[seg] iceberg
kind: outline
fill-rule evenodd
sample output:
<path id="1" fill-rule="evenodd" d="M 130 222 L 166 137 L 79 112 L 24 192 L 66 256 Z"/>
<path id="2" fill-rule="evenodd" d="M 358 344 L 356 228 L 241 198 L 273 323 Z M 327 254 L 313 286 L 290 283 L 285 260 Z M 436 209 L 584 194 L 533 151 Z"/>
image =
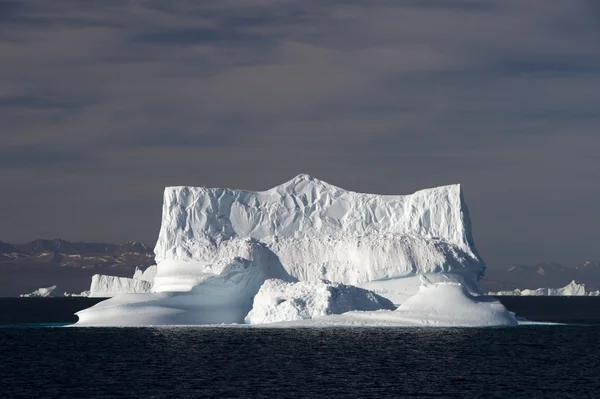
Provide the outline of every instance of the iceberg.
<path id="1" fill-rule="evenodd" d="M 21 294 L 20 297 L 51 297 L 56 296 L 55 293 L 57 288 L 57 284 L 53 286 L 40 288 L 30 293 L 25 294 Z"/>
<path id="2" fill-rule="evenodd" d="M 488 295 L 497 296 L 598 296 L 600 291 L 586 291 L 585 284 L 576 282 L 574 280 L 564 287 L 558 288 L 519 289 L 487 293 Z"/>
<path id="3" fill-rule="evenodd" d="M 484 309 L 495 314 L 498 306 L 489 305 L 489 299 L 477 299 L 482 293 L 478 283 L 485 271 L 485 265 L 474 246 L 469 215 L 459 184 L 418 191 L 411 195 L 378 195 L 348 191 L 306 175 L 300 175 L 285 183 L 264 192 L 218 188 L 192 187 L 169 187 L 165 188 L 161 227 L 155 250 L 157 265 L 155 270 L 145 272 L 137 271 L 135 281 L 151 284 L 150 293 L 146 284 L 137 294 L 123 294 L 80 312 L 78 325 L 126 325 L 248 323 L 295 318 L 337 317 L 328 313 L 353 314 L 355 310 L 368 311 L 366 298 L 376 299 L 367 304 L 390 310 L 390 303 L 401 306 L 397 311 L 381 310 L 370 313 L 404 319 L 414 297 L 423 298 L 452 290 L 459 291 L 468 298 L 460 302 L 460 295 L 448 296 L 463 304 L 472 303 L 473 317 L 489 320 L 482 325 L 491 325 L 495 319 L 483 317 Z M 308 303 L 309 307 L 270 306 L 275 290 L 279 299 Z M 348 301 L 346 305 L 317 297 L 326 291 L 340 294 Z M 420 275 L 435 286 L 454 288 L 422 289 Z M 459 317 L 457 322 L 469 325 L 466 315 L 455 311 L 447 317 Z M 120 283 L 113 280 L 102 290 Z M 122 283 L 129 289 L 132 281 Z M 422 300 L 423 306 L 434 303 Z"/>
<path id="4" fill-rule="evenodd" d="M 155 250 L 158 269 L 155 282 L 157 291 L 161 291 L 162 280 L 173 275 L 173 266 L 193 262 L 210 263 L 227 252 L 236 250 L 235 242 L 241 238 L 252 238 L 264 243 L 278 258 L 288 273 L 297 279 L 317 281 L 323 279 L 351 284 L 358 284 L 374 280 L 404 277 L 421 273 L 454 272 L 476 277 L 483 276 L 485 266 L 477 253 L 473 242 L 468 212 L 459 184 L 420 191 L 406 196 L 365 194 L 347 191 L 306 175 L 300 175 L 288 182 L 265 192 L 197 187 L 170 187 L 165 190 L 162 223 Z M 166 268 L 164 261 L 172 262 Z"/>
<path id="5" fill-rule="evenodd" d="M 142 293 L 151 292 L 152 284 L 143 280 L 130 278 L 96 274 L 92 278 L 89 294 L 88 297 L 112 297 L 124 293 Z"/>
<path id="6" fill-rule="evenodd" d="M 144 270 L 136 267 L 132 278 L 120 277 L 108 275 L 97 274 L 93 276 L 91 281 L 90 290 L 82 292 L 81 294 L 69 294 L 65 293 L 65 296 L 79 296 L 102 297 L 112 297 L 120 294 L 141 293 L 151 292 L 155 275 L 157 270 L 156 265 L 152 265 Z"/>
<path id="7" fill-rule="evenodd" d="M 252 309 L 245 318 L 245 322 L 249 324 L 261 324 L 277 322 L 309 319 L 332 314 L 340 314 L 352 311 L 395 310 L 396 308 L 392 302 L 370 291 L 356 287 L 338 283 L 334 283 L 324 280 L 317 282 L 300 282 L 292 283 L 276 279 L 269 279 L 263 283 L 258 293 L 254 298 Z"/>

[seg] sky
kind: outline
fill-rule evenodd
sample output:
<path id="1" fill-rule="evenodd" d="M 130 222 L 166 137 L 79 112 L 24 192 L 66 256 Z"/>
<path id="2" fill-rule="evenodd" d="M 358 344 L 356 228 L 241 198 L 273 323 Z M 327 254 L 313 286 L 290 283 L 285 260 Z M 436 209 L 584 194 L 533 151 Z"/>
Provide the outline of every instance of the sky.
<path id="1" fill-rule="evenodd" d="M 481 0 L 331 1 L 327 0 L 79 1 L 0 0 L 0 240 L 19 244 L 39 237 L 112 242 L 140 240 L 154 245 L 160 226 L 163 187 L 185 185 L 265 190 L 304 172 L 349 190 L 385 194 L 407 194 L 425 188 L 461 182 L 471 215 L 476 246 L 490 268 L 552 260 L 572 265 L 600 257 L 600 7 L 599 1 Z"/>

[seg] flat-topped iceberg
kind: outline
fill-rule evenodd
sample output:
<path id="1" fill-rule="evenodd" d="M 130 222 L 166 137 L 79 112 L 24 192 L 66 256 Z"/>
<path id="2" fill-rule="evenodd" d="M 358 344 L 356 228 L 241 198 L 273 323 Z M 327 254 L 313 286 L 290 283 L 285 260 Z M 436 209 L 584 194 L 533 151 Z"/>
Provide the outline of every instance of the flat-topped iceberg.
<path id="1" fill-rule="evenodd" d="M 130 278 L 96 274 L 92 278 L 90 289 L 89 297 L 112 297 L 124 293 L 143 293 L 150 292 L 152 285 L 151 283 L 143 280 Z"/>
<path id="2" fill-rule="evenodd" d="M 252 309 L 263 283 L 270 279 L 279 279 L 287 283 L 303 282 L 299 285 L 285 286 L 286 295 L 298 289 L 304 294 L 289 297 L 309 301 L 315 299 L 325 279 L 334 283 L 340 293 L 345 286 L 344 296 L 356 295 L 352 306 L 334 307 L 335 301 L 327 306 L 331 313 L 364 310 L 358 305 L 365 297 L 365 291 L 351 285 L 371 290 L 400 306 L 419 292 L 419 275 L 427 275 L 430 282 L 458 284 L 471 298 L 482 293 L 477 282 L 486 269 L 474 246 L 468 212 L 459 184 L 420 191 L 407 196 L 365 194 L 348 191 L 305 175 L 300 175 L 286 183 L 264 192 L 198 187 L 169 187 L 165 189 L 161 228 L 155 250 L 157 265 L 150 293 L 118 297 L 79 313 L 80 325 L 116 325 L 238 323 L 268 318 L 260 308 Z M 320 313 L 310 306 L 293 314 L 314 316 Z"/>

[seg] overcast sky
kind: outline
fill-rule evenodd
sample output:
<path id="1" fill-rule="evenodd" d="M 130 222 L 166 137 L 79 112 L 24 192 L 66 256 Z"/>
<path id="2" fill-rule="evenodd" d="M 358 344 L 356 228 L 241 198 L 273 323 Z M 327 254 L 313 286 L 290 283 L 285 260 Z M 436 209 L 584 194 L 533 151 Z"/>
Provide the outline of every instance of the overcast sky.
<path id="1" fill-rule="evenodd" d="M 552 259 L 570 264 L 600 258 L 600 9 L 599 1 L 500 0 L 330 1 L 326 0 L 72 1 L 0 0 L 0 240 L 19 243 L 39 237 L 118 242 L 134 239 L 154 244 L 160 225 L 163 187 L 182 184 L 266 190 L 302 172 L 351 190 L 387 194 L 407 194 L 422 188 L 462 182 L 471 215 L 477 247 L 490 268 Z"/>

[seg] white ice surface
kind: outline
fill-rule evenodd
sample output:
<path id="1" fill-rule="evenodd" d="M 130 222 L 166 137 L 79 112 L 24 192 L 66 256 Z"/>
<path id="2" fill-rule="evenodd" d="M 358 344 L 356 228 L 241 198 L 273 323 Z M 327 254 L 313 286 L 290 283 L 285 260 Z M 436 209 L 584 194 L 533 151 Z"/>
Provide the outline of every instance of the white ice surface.
<path id="1" fill-rule="evenodd" d="M 249 324 L 259 324 L 308 319 L 328 315 L 345 313 L 351 311 L 369 311 L 385 309 L 392 310 L 396 308 L 391 301 L 369 291 L 356 287 L 327 281 L 311 282 L 300 282 L 292 283 L 277 279 L 269 279 L 264 282 L 254 299 L 252 309 L 245 318 L 245 322 Z"/>

